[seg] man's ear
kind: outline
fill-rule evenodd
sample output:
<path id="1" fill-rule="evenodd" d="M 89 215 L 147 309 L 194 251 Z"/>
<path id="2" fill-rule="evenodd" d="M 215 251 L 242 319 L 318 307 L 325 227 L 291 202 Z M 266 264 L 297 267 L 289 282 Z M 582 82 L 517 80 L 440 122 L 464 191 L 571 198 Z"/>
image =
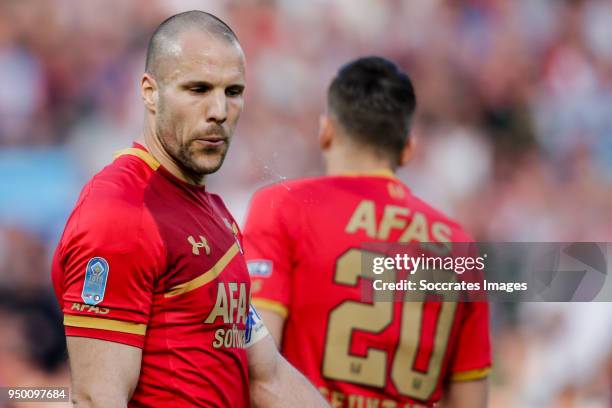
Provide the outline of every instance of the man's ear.
<path id="1" fill-rule="evenodd" d="M 319 136 L 318 134 L 320 150 L 327 151 L 331 147 L 335 134 L 335 132 L 330 117 L 324 114 L 320 116 L 319 123 Z"/>
<path id="2" fill-rule="evenodd" d="M 403 166 L 407 164 L 411 159 L 414 153 L 415 149 L 417 143 L 416 143 L 414 135 L 409 135 L 403 148 L 401 152 L 400 157 L 399 166 Z"/>
<path id="3" fill-rule="evenodd" d="M 150 111 L 155 113 L 157 109 L 157 105 L 159 94 L 159 90 L 158 85 L 155 79 L 148 73 L 144 73 L 141 79 L 141 94 L 145 107 Z"/>

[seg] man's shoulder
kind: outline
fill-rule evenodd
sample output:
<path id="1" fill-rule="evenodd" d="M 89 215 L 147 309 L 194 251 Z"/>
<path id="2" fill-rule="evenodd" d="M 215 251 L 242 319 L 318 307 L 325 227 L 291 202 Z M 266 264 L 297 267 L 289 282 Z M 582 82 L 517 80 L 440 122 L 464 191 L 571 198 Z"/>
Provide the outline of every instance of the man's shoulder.
<path id="1" fill-rule="evenodd" d="M 126 155 L 118 157 L 111 163 L 95 174 L 85 186 L 82 193 L 81 199 L 91 201 L 98 202 L 102 200 L 107 201 L 116 201 L 128 203 L 133 203 L 142 202 L 145 191 L 154 172 L 154 170 L 149 167 L 139 157 Z"/>
<path id="2" fill-rule="evenodd" d="M 388 192 L 389 184 L 398 185 L 404 185 L 401 181 L 389 174 L 380 172 L 380 174 L 352 174 L 326 175 L 293 179 L 289 180 L 284 180 L 262 187 L 257 191 L 256 195 L 264 195 L 268 197 L 280 197 L 297 198 L 309 202 L 316 198 L 322 198 L 329 201 L 329 196 L 324 195 L 333 195 L 336 199 L 341 195 L 345 193 L 352 196 L 369 195 L 382 189 Z"/>
<path id="3" fill-rule="evenodd" d="M 142 210 L 144 199 L 144 192 L 147 186 L 150 175 L 139 162 L 137 158 L 127 157 L 119 157 L 91 178 L 82 190 L 77 207 L 81 207 L 80 212 L 94 212 L 97 220 L 103 220 L 108 217 L 117 220 L 132 217 Z"/>
<path id="4" fill-rule="evenodd" d="M 459 222 L 411 192 L 402 181 L 396 178 L 382 176 L 378 177 L 364 176 L 358 176 L 323 176 L 284 180 L 265 186 L 257 190 L 253 197 L 253 202 L 259 203 L 258 210 L 272 210 L 280 208 L 285 212 L 292 207 L 297 211 L 307 210 L 308 207 L 316 207 L 322 203 L 332 201 L 338 204 L 340 197 L 337 193 L 341 191 L 359 195 L 364 194 L 371 197 L 373 191 L 371 187 L 383 186 L 386 194 L 390 194 L 388 183 L 401 186 L 402 192 L 392 200 L 399 205 L 403 205 L 411 209 L 413 216 L 417 212 L 425 216 L 429 223 L 437 223 L 449 231 L 452 241 L 459 242 L 471 242 L 472 238 L 466 232 Z M 388 197 L 384 198 L 381 202 L 387 202 Z"/>
<path id="5" fill-rule="evenodd" d="M 283 180 L 266 185 L 260 188 L 255 192 L 254 197 L 263 197 L 277 201 L 285 201 L 293 199 L 306 199 L 315 197 L 321 190 L 326 188 L 329 184 L 329 178 L 324 176 L 318 176 L 320 177 L 296 178 L 298 179 Z"/>
<path id="6" fill-rule="evenodd" d="M 144 195 L 151 173 L 140 163 L 138 158 L 126 156 L 118 158 L 95 175 L 84 187 L 77 203 L 68 221 L 65 232 L 65 239 L 81 237 L 88 240 L 93 244 L 121 251 L 131 251 L 143 232 L 144 222 L 147 218 L 144 205 Z"/>

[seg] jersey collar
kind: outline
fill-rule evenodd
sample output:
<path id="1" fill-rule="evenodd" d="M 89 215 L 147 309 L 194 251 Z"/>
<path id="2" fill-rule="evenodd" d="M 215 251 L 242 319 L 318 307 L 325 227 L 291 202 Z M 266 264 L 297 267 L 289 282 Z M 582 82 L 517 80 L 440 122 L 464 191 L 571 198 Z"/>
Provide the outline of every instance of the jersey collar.
<path id="1" fill-rule="evenodd" d="M 115 159 L 121 156 L 127 155 L 131 155 L 139 157 L 142 160 L 152 169 L 156 172 L 161 165 L 146 149 L 146 148 L 138 143 L 134 142 L 132 147 L 117 151 L 113 155 Z"/>
<path id="2" fill-rule="evenodd" d="M 196 191 L 205 191 L 205 185 L 199 185 L 188 183 L 175 176 L 163 166 L 159 162 L 146 148 L 146 147 L 134 141 L 132 147 L 121 150 L 114 153 L 114 157 L 115 159 L 121 156 L 128 155 L 136 156 L 146 163 L 152 170 L 159 172 L 176 184 L 183 186 Z"/>
<path id="3" fill-rule="evenodd" d="M 354 177 L 378 177 L 385 178 L 397 181 L 398 179 L 392 171 L 388 169 L 380 169 L 367 172 L 355 172 L 341 173 L 337 176 Z M 335 175 L 330 175 L 333 176 Z"/>

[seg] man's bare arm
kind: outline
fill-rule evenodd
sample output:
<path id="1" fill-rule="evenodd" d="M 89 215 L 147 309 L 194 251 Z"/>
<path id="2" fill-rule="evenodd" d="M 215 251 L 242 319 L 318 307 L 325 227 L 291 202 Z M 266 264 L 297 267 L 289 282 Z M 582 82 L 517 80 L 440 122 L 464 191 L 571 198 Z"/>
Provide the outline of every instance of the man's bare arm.
<path id="1" fill-rule="evenodd" d="M 451 382 L 446 390 L 445 395 L 441 401 L 440 408 L 486 408 L 488 399 L 488 379 L 484 378 L 484 379 L 473 381 L 455 382 Z"/>
<path id="2" fill-rule="evenodd" d="M 278 351 L 271 336 L 267 336 L 247 349 L 247 356 L 249 363 L 249 373 L 251 380 L 251 399 L 254 406 L 270 408 L 281 407 L 300 407 L 309 408 L 330 407 L 311 383 L 282 357 Z"/>
<path id="3" fill-rule="evenodd" d="M 71 395 L 74 406 L 81 408 L 126 407 L 137 384 L 140 371 L 142 352 L 139 348 L 117 343 L 102 340 L 78 337 L 67 337 L 67 343 L 72 380 L 72 391 Z"/>
<path id="4" fill-rule="evenodd" d="M 276 312 L 270 311 L 263 309 L 259 309 L 258 311 L 262 318 L 265 325 L 273 339 L 278 349 L 280 350 L 280 346 L 282 343 L 282 338 L 285 321 L 285 318 Z"/>

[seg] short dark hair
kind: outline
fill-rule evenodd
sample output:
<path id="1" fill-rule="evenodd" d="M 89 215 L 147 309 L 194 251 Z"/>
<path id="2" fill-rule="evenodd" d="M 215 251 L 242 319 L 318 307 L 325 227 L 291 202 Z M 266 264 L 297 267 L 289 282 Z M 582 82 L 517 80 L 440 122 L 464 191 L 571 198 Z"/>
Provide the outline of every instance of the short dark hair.
<path id="1" fill-rule="evenodd" d="M 173 15 L 160 23 L 153 33 L 148 43 L 145 68 L 146 72 L 154 74 L 157 67 L 157 60 L 167 49 L 170 43 L 177 40 L 179 34 L 185 30 L 191 28 L 206 30 L 219 37 L 231 42 L 238 42 L 237 36 L 231 28 L 223 21 L 217 17 L 209 13 L 198 10 L 192 10 Z"/>
<path id="2" fill-rule="evenodd" d="M 399 163 L 400 155 L 408 137 L 411 121 L 416 105 L 416 99 L 411 79 L 392 62 L 382 57 L 365 57 L 353 61 L 341 67 L 328 89 L 328 106 L 330 114 L 334 116 L 347 134 L 357 142 L 373 148 L 378 152 L 392 159 L 394 166 Z"/>

